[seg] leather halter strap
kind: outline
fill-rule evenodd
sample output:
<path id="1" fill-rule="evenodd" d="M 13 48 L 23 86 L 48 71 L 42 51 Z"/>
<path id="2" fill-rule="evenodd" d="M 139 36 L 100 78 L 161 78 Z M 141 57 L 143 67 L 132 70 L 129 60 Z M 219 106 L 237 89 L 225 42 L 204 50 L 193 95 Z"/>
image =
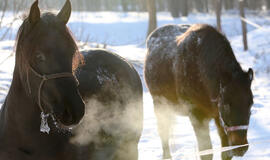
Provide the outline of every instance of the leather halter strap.
<path id="1" fill-rule="evenodd" d="M 221 118 L 219 118 L 226 134 L 229 132 L 232 132 L 242 130 L 248 130 L 249 126 L 248 125 L 244 125 L 232 126 L 227 126 L 221 116 L 219 117 Z"/>
<path id="2" fill-rule="evenodd" d="M 38 103 L 40 110 L 45 114 L 44 109 L 41 104 L 41 91 L 43 86 L 46 81 L 54 79 L 65 78 L 71 78 L 75 79 L 75 80 L 78 85 L 78 80 L 76 79 L 72 73 L 66 72 L 52 74 L 46 75 L 45 74 L 43 75 L 40 74 L 36 71 L 30 66 L 30 70 L 34 73 L 34 75 L 40 78 L 41 80 L 41 81 L 39 85 L 38 92 Z M 28 76 L 27 77 L 27 81 L 29 89 L 30 95 L 31 93 L 31 91 L 30 84 Z"/>
<path id="3" fill-rule="evenodd" d="M 242 130 L 248 130 L 249 126 L 250 125 L 243 125 L 231 126 L 227 126 L 224 121 L 221 115 L 220 110 L 218 111 L 219 113 L 219 119 L 221 124 L 224 129 L 225 133 L 228 134 L 228 132 L 232 132 Z M 220 102 L 220 99 L 222 99 L 222 93 L 224 93 L 224 87 L 223 89 L 220 82 L 220 95 L 215 99 L 211 101 L 218 104 L 217 105 L 219 108 L 221 104 Z"/>

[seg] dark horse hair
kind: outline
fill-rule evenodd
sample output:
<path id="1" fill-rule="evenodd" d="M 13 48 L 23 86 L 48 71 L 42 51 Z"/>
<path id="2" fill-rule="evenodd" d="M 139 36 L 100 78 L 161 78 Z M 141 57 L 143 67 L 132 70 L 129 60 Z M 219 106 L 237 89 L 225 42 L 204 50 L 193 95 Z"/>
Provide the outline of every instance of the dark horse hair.
<path id="1" fill-rule="evenodd" d="M 60 153 L 64 146 L 69 148 L 67 139 L 69 135 L 60 134 L 58 128 L 63 129 L 79 124 L 84 114 L 85 106 L 82 98 L 78 91 L 76 78 L 73 72 L 81 61 L 80 54 L 74 40 L 66 26 L 70 16 L 71 10 L 71 5 L 69 0 L 67 0 L 63 8 L 57 15 L 50 13 L 45 13 L 41 15 L 38 5 L 38 0 L 36 0 L 31 7 L 29 15 L 23 22 L 17 35 L 16 48 L 16 57 L 12 83 L 7 96 L 0 112 L 0 159 L 14 160 L 17 159 L 55 159 L 54 153 L 49 151 L 56 147 L 60 147 Z M 41 131 L 49 133 L 48 135 L 43 135 Z M 41 116 L 46 114 L 46 117 Z"/>
<path id="2" fill-rule="evenodd" d="M 58 14 L 46 13 L 40 14 L 37 0 L 32 5 L 29 15 L 24 21 L 18 32 L 16 47 L 16 57 L 12 83 L 10 89 L 0 112 L 0 159 L 7 160 L 96 160 L 127 160 L 138 160 L 138 145 L 142 130 L 143 120 L 142 96 L 143 92 L 140 78 L 133 66 L 120 56 L 105 50 L 93 49 L 80 53 L 74 39 L 66 26 L 71 14 L 71 2 L 67 0 L 64 6 Z"/>
<path id="3" fill-rule="evenodd" d="M 144 74 L 147 85 L 154 101 L 155 113 L 157 118 L 160 138 L 161 137 L 163 149 L 163 158 L 171 157 L 168 143 L 169 135 L 169 128 L 171 125 L 173 115 L 181 114 L 189 117 L 195 133 L 199 146 L 199 150 L 203 150 L 212 148 L 209 132 L 209 121 L 214 118 L 221 140 L 222 147 L 247 144 L 247 133 L 250 115 L 250 110 L 253 103 L 253 96 L 250 88 L 253 77 L 253 70 L 243 71 L 240 65 L 237 61 L 229 42 L 226 37 L 210 25 L 202 24 L 197 24 L 193 25 L 168 25 L 157 29 L 148 37 L 147 44 L 148 53 L 146 57 Z M 246 146 L 231 151 L 222 153 L 222 160 L 230 160 L 234 156 L 243 156 L 248 147 Z M 212 155 L 200 156 L 204 160 L 208 160 L 212 159 Z"/>
<path id="4" fill-rule="evenodd" d="M 20 26 L 17 34 L 15 44 L 16 48 L 16 58 L 20 63 L 21 72 L 22 71 L 28 71 L 30 66 L 28 61 L 34 61 L 32 60 L 36 58 L 34 53 L 35 47 L 36 40 L 40 38 L 40 33 L 45 31 L 45 33 L 47 29 L 46 25 L 52 27 L 63 35 L 68 42 L 69 44 L 69 48 L 72 52 L 73 56 L 72 67 L 73 72 L 79 65 L 83 63 L 83 57 L 79 51 L 76 43 L 74 38 L 72 34 L 68 28 L 62 25 L 59 25 L 59 23 L 64 23 L 54 18 L 56 16 L 52 13 L 48 12 L 42 14 L 43 24 L 38 24 L 41 25 L 45 25 L 43 26 L 38 29 L 39 30 L 33 28 L 37 26 L 30 25 L 32 24 L 29 21 L 29 17 L 26 17 L 23 21 L 22 25 Z M 32 40 L 30 44 L 24 41 L 26 37 Z M 21 50 L 23 45 L 27 46 L 27 49 L 24 51 Z M 32 37 L 27 37 L 31 33 Z M 26 54 L 21 54 L 19 53 L 24 53 L 22 52 L 26 52 Z"/>

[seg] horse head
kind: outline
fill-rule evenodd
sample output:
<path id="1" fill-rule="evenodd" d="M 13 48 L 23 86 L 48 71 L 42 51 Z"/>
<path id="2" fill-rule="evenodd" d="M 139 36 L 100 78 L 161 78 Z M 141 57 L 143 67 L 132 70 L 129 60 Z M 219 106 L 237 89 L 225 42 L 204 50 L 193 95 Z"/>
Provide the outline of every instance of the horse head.
<path id="1" fill-rule="evenodd" d="M 245 145 L 237 149 L 232 150 L 233 155 L 238 156 L 243 156 L 248 148 L 247 133 L 249 122 L 251 111 L 251 107 L 253 103 L 253 95 L 251 89 L 251 83 L 253 79 L 253 70 L 249 68 L 248 72 L 239 73 L 235 74 L 230 82 L 226 85 L 220 88 L 220 98 L 218 106 L 219 106 L 219 114 L 220 122 L 224 129 L 224 130 L 228 137 L 228 142 L 230 146 L 241 145 Z"/>
<path id="2" fill-rule="evenodd" d="M 71 14 L 71 5 L 69 0 L 67 0 L 64 6 L 57 15 L 48 12 L 41 14 L 38 5 L 38 0 L 36 0 L 32 5 L 29 15 L 24 21 L 19 31 L 16 50 L 16 65 L 19 71 L 21 80 L 26 91 L 33 99 L 36 104 L 40 107 L 41 111 L 47 114 L 51 114 L 60 126 L 67 127 L 78 124 L 84 115 L 85 109 L 84 103 L 77 89 L 78 83 L 76 78 L 73 72 L 81 61 L 81 57 L 75 42 L 69 30 L 66 26 Z"/>

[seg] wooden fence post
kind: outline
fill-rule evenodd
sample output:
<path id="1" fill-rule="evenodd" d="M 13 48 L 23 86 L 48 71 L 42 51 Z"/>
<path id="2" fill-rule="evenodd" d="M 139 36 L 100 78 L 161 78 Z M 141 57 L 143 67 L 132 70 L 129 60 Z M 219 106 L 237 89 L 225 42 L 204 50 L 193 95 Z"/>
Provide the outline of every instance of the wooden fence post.
<path id="1" fill-rule="evenodd" d="M 245 17 L 244 8 L 244 2 L 243 0 L 239 0 L 239 7 L 241 20 L 242 28 L 243 40 L 244 50 L 247 51 L 248 49 L 247 33 L 247 31 L 246 22 L 244 21 Z"/>

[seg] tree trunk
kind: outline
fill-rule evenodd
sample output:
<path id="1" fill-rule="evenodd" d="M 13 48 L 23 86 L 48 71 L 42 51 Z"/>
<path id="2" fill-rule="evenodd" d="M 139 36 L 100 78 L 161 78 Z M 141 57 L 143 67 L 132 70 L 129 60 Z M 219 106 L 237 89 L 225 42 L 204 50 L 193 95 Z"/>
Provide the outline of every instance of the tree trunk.
<path id="1" fill-rule="evenodd" d="M 149 19 L 148 28 L 147 37 L 155 28 L 156 30 L 157 24 L 156 9 L 156 5 L 155 0 L 147 0 L 147 7 L 149 15 Z"/>
<path id="2" fill-rule="evenodd" d="M 195 0 L 194 3 L 195 1 L 196 10 L 199 12 L 203 12 L 204 8 L 204 4 L 203 4 L 202 0 Z"/>
<path id="3" fill-rule="evenodd" d="M 0 11 L 1 11 L 0 20 L 0 29 L 2 27 L 2 23 L 6 13 L 8 6 L 8 0 L 3 0 L 5 1 L 0 2 L 1 6 Z"/>
<path id="4" fill-rule="evenodd" d="M 138 0 L 140 9 L 142 11 L 147 11 L 147 4 L 147 3 L 149 3 L 144 0 Z"/>
<path id="5" fill-rule="evenodd" d="M 208 1 L 209 0 L 204 0 L 205 12 L 208 13 L 209 12 Z"/>
<path id="6" fill-rule="evenodd" d="M 125 12 L 129 11 L 128 10 L 128 4 L 127 0 L 121 0 L 121 2 L 122 10 Z"/>
<path id="7" fill-rule="evenodd" d="M 158 5 L 157 9 L 158 11 L 162 11 L 166 10 L 166 6 L 167 7 L 164 1 L 165 0 L 157 0 L 157 5 Z M 146 0 L 142 0 L 144 1 Z"/>
<path id="8" fill-rule="evenodd" d="M 188 1 L 186 0 L 181 0 L 180 3 L 181 1 L 180 6 L 181 15 L 186 17 L 187 15 L 188 17 Z"/>
<path id="9" fill-rule="evenodd" d="M 244 49 L 245 51 L 248 50 L 247 34 L 247 29 L 245 21 L 243 20 L 245 17 L 244 8 L 244 4 L 243 0 L 239 0 L 239 5 L 240 15 L 242 19 L 241 21 L 242 23 L 242 29 L 243 39 Z"/>
<path id="10" fill-rule="evenodd" d="M 179 15 L 180 9 L 180 3 L 179 2 L 181 1 L 177 0 L 168 0 L 169 11 L 170 11 L 173 18 L 177 18 L 180 17 L 180 13 Z"/>
<path id="11" fill-rule="evenodd" d="M 248 6 L 249 9 L 256 10 L 257 9 L 257 5 L 258 1 L 254 0 L 247 0 Z"/>
<path id="12" fill-rule="evenodd" d="M 267 9 L 270 10 L 270 0 L 266 0 Z"/>
<path id="13" fill-rule="evenodd" d="M 226 10 L 234 9 L 233 8 L 233 0 L 224 0 L 225 11 Z"/>
<path id="14" fill-rule="evenodd" d="M 222 32 L 220 31 L 222 31 L 221 22 L 221 14 L 222 4 L 222 0 L 217 0 L 215 1 L 216 5 L 216 13 L 217 27 L 218 31 Z"/>

